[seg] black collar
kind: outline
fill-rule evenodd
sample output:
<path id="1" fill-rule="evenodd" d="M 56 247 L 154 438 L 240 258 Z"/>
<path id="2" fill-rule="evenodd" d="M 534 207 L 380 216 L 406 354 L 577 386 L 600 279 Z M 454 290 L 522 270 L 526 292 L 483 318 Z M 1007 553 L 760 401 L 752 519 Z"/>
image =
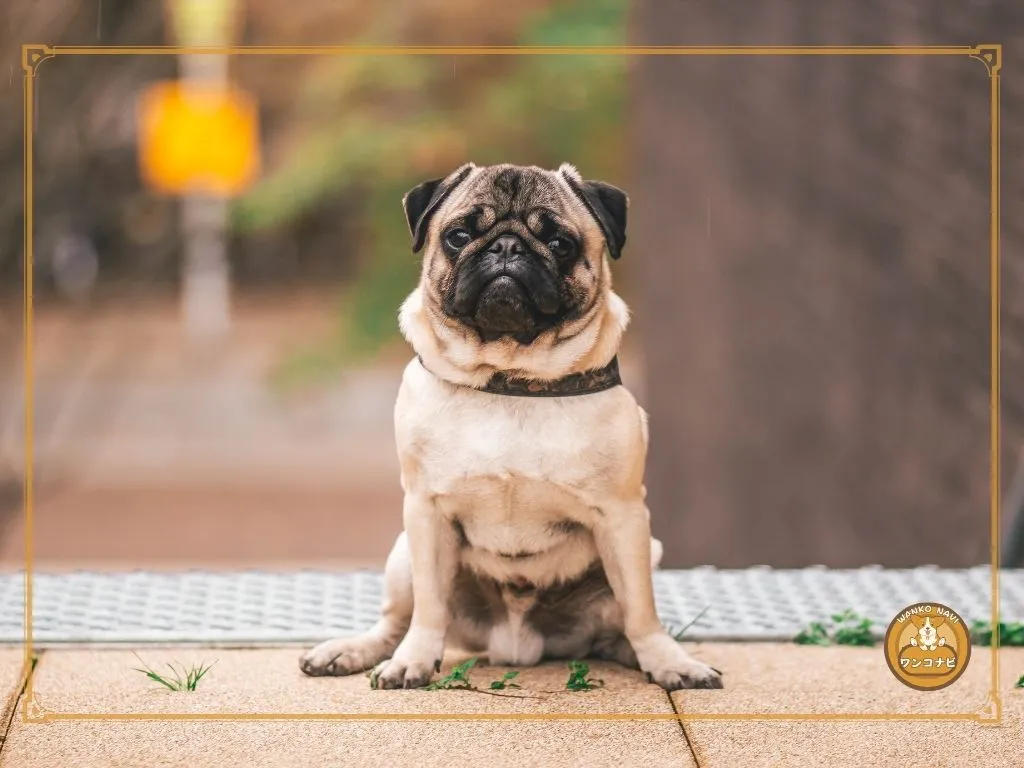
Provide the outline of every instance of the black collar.
<path id="1" fill-rule="evenodd" d="M 499 371 L 484 385 L 475 389 L 492 394 L 523 397 L 564 397 L 597 393 L 622 385 L 616 356 L 609 363 L 601 368 L 573 374 L 554 380 L 545 381 L 511 377 Z M 419 356 L 419 360 L 425 370 L 430 370 Z"/>

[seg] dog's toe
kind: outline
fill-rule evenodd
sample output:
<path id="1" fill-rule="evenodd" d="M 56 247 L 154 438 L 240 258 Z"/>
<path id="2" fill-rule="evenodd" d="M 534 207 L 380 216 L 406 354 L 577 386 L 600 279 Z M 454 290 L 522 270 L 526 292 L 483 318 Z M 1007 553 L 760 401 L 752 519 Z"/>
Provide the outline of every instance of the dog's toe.
<path id="1" fill-rule="evenodd" d="M 325 674 L 324 667 L 316 663 L 313 659 L 308 656 L 303 656 L 299 661 L 299 665 L 302 672 L 308 676 L 321 676 Z"/>
<path id="2" fill-rule="evenodd" d="M 712 671 L 712 674 L 702 677 L 684 676 L 684 688 L 701 689 L 723 689 L 724 685 L 721 673 Z"/>
<path id="3" fill-rule="evenodd" d="M 403 662 L 395 659 L 391 659 L 383 662 L 376 667 L 371 675 L 371 687 L 379 689 L 409 689 L 422 688 L 430 684 L 434 671 L 435 663 L 425 664 Z"/>
<path id="4" fill-rule="evenodd" d="M 722 672 L 688 655 L 678 643 L 666 635 L 664 639 L 659 636 L 654 638 L 642 659 L 642 666 L 650 681 L 669 691 L 684 689 L 720 689 L 724 687 Z"/>
<path id="5" fill-rule="evenodd" d="M 341 676 L 350 674 L 355 670 L 351 668 L 350 660 L 342 656 L 328 659 L 320 658 L 311 653 L 301 658 L 299 665 L 302 672 L 308 676 L 316 677 L 325 676 Z"/>
<path id="6" fill-rule="evenodd" d="M 724 686 L 721 674 L 716 672 L 709 667 L 707 672 L 682 672 L 674 670 L 668 670 L 656 672 L 649 675 L 650 679 L 664 689 L 668 691 L 687 689 L 722 689 Z"/>

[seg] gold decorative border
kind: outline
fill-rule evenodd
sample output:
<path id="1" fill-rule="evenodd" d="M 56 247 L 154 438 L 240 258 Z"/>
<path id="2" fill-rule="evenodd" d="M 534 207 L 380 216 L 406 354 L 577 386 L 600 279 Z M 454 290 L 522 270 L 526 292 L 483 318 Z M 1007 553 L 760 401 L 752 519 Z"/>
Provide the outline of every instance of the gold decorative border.
<path id="1" fill-rule="evenodd" d="M 24 76 L 24 247 L 25 251 L 24 296 L 25 477 L 24 482 L 25 546 L 25 686 L 21 720 L 34 723 L 62 720 L 155 721 L 434 720 L 674 720 L 861 721 L 898 720 L 973 721 L 996 726 L 1002 722 L 998 659 L 1000 488 L 1000 378 L 999 167 L 1001 43 L 969 46 L 695 46 L 547 47 L 471 46 L 449 47 L 411 46 L 356 47 L 352 46 L 238 46 L 216 47 L 163 46 L 57 46 L 28 44 L 21 47 Z M 184 54 L 386 56 L 427 55 L 463 56 L 467 55 L 756 56 L 968 56 L 984 63 L 990 82 L 991 181 L 990 186 L 991 385 L 990 402 L 991 621 L 994 629 L 990 690 L 981 710 L 976 713 L 699 713 L 695 712 L 634 714 L 502 713 L 451 714 L 257 713 L 56 713 L 45 710 L 33 691 L 32 582 L 33 540 L 33 371 L 32 367 L 33 273 L 33 144 L 35 121 L 35 88 L 41 63 L 56 56 L 111 55 L 179 55 Z"/>

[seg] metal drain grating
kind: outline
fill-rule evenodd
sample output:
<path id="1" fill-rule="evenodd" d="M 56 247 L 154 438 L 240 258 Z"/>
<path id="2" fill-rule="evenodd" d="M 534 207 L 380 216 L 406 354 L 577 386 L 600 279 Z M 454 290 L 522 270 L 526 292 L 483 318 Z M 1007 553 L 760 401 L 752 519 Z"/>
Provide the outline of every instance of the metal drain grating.
<path id="1" fill-rule="evenodd" d="M 384 578 L 376 571 L 338 572 L 300 571 L 285 573 L 256 572 L 118 573 L 84 572 L 34 575 L 33 635 L 35 644 L 86 643 L 275 643 L 308 642 L 366 631 L 378 617 Z M 656 601 L 664 623 L 678 628 L 690 622 L 705 606 L 709 609 L 686 633 L 692 640 L 789 640 L 807 624 L 848 608 L 873 620 L 879 635 L 900 609 L 913 602 L 932 601 L 947 604 L 970 621 L 990 618 L 990 572 L 988 568 L 891 570 L 873 567 L 854 570 L 752 568 L 745 570 L 699 569 L 655 572 Z M 24 580 L 22 574 L 0 574 L 0 642 L 20 642 L 24 636 Z M 1001 572 L 1001 617 L 1008 621 L 1024 621 L 1024 570 Z"/>

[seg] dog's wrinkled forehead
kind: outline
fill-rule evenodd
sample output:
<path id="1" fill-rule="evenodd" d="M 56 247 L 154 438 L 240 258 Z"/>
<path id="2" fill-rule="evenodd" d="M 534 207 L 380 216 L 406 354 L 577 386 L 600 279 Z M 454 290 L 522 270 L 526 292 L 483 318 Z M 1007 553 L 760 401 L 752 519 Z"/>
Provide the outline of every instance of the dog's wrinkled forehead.
<path id="1" fill-rule="evenodd" d="M 454 191 L 444 208 L 443 218 L 447 219 L 464 214 L 476 208 L 484 220 L 480 224 L 492 224 L 503 219 L 517 218 L 523 220 L 540 207 L 571 218 L 586 217 L 586 209 L 576 202 L 559 181 L 556 174 L 539 168 L 512 166 L 494 166 L 480 169 Z"/>

